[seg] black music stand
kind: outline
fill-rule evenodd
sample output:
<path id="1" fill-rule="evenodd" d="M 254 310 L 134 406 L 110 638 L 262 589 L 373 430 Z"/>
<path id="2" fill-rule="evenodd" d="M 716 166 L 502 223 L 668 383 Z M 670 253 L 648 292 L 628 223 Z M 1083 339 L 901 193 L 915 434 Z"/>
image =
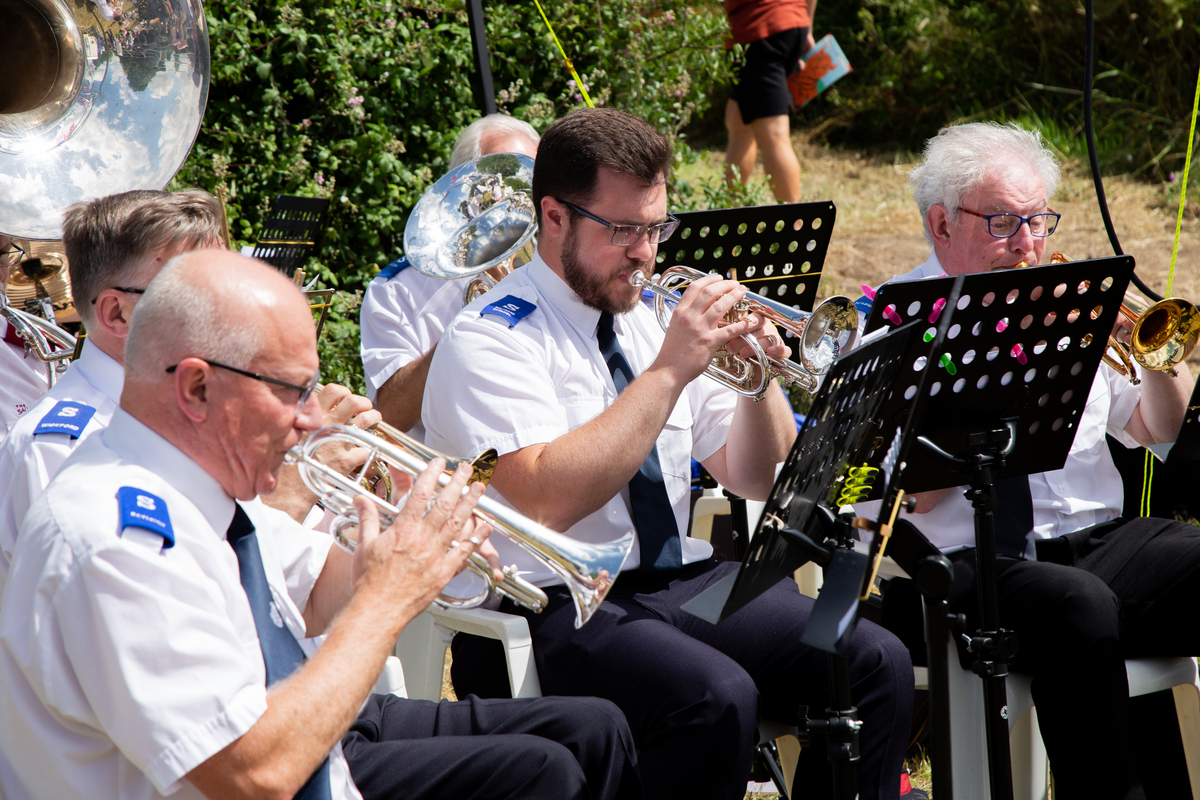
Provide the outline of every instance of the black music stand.
<path id="1" fill-rule="evenodd" d="M 654 268 L 658 273 L 679 263 L 703 272 L 715 272 L 746 285 L 751 292 L 809 313 L 815 305 L 816 295 L 836 218 L 836 207 L 831 201 L 716 209 L 679 213 L 681 223 L 675 235 L 660 246 Z M 793 352 L 792 360 L 796 360 L 798 348 L 790 331 L 783 334 Z"/>
<path id="2" fill-rule="evenodd" d="M 849 525 L 835 533 L 848 537 L 840 548 L 819 544 L 828 535 L 811 536 L 807 533 L 834 519 L 823 505 L 835 502 L 874 443 L 875 416 L 901 369 L 901 359 L 921 333 L 915 324 L 841 356 L 825 378 L 777 480 L 742 568 L 684 605 L 683 609 L 715 625 L 807 562 L 814 559 L 827 570 L 822 599 L 829 598 L 828 608 L 840 605 L 848 589 L 852 609 L 857 607 L 857 596 L 867 557 L 849 549 Z M 857 795 L 858 728 L 862 727 L 850 697 L 850 679 L 846 656 L 854 628 L 854 615 L 837 610 L 823 615 L 814 607 L 803 641 L 830 651 L 831 705 L 823 718 L 809 718 L 805 707 L 798 710 L 802 739 L 816 732 L 824 733 L 834 776 L 835 797 L 850 799 Z"/>
<path id="3" fill-rule="evenodd" d="M 967 494 L 974 510 L 981 629 L 969 641 L 978 658 L 971 668 L 983 679 L 991 791 L 993 800 L 1012 800 L 1005 680 L 1008 661 L 1017 653 L 1014 633 L 1000 629 L 995 570 L 994 512 L 996 505 L 995 480 L 1062 468 L 1135 263 L 1128 256 L 963 276 L 960 298 L 953 302 L 954 277 L 883 285 L 875 298 L 866 330 L 917 320 L 928 325 L 927 316 L 951 306 L 956 312 L 937 357 L 903 366 L 914 374 L 934 371 L 919 389 L 916 376 L 884 406 L 884 419 L 896 419 L 913 399 L 924 399 L 926 426 L 908 460 L 901 483 L 906 491 L 915 492 L 959 486 L 965 474 L 971 487 Z"/>
<path id="4" fill-rule="evenodd" d="M 307 258 L 315 252 L 319 241 L 329 203 L 329 199 L 282 195 L 278 195 L 252 253 L 253 257 L 274 266 L 291 279 L 297 269 L 304 269 Z"/>

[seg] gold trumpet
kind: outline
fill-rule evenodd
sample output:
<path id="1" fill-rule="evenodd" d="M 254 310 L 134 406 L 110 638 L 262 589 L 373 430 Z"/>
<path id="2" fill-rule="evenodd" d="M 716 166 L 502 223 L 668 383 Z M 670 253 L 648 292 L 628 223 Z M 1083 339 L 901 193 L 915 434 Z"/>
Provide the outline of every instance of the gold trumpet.
<path id="1" fill-rule="evenodd" d="M 288 463 L 296 464 L 306 485 L 321 498 L 323 505 L 337 514 L 331 527 L 337 543 L 352 553 L 357 542 L 345 535 L 345 529 L 358 523 L 353 506 L 354 497 L 364 496 L 379 508 L 383 525 L 389 524 L 400 512 L 400 508 L 360 486 L 360 480 L 374 465 L 386 471 L 388 464 L 416 477 L 433 457 L 444 457 L 393 428 L 385 435 L 393 441 L 351 426 L 333 425 L 318 430 L 288 452 Z M 484 495 L 473 512 L 550 568 L 569 588 L 576 608 L 576 628 L 587 622 L 611 588 L 633 545 L 633 531 L 612 542 L 600 544 L 582 543 L 555 532 Z M 503 568 L 503 579 L 496 580 L 488 562 L 476 552 L 471 554 L 467 566 L 485 582 L 485 589 L 473 598 L 457 598 L 443 594 L 435 601 L 444 607 L 469 608 L 483 604 L 493 593 L 502 595 L 539 613 L 548 601 L 541 589 L 519 577 L 516 565 Z M 369 448 L 370 454 L 356 475 L 344 476 L 314 458 L 316 449 L 334 441 Z M 442 486 L 451 479 L 449 470 L 438 477 Z M 448 470 L 463 460 L 446 458 Z"/>
<path id="2" fill-rule="evenodd" d="M 772 378 L 779 377 L 788 385 L 793 385 L 811 393 L 818 387 L 818 376 L 826 373 L 841 353 L 852 347 L 857 337 L 858 312 L 850 298 L 840 295 L 829 298 L 810 313 L 797 310 L 769 298 L 748 294 L 727 313 L 726 324 L 732 324 L 754 314 L 764 317 L 778 328 L 788 331 L 797 337 L 800 366 L 788 360 L 769 357 L 753 336 L 744 339 L 754 352 L 753 358 L 748 361 L 722 348 L 705 371 L 706 375 L 757 401 L 763 397 Z M 655 295 L 655 309 L 661 327 L 666 330 L 670 321 L 668 305 L 675 306 L 681 298 L 680 291 L 706 274 L 685 266 L 675 266 L 650 279 L 640 271 L 633 272 L 628 279 L 631 284 Z M 757 362 L 760 367 L 758 381 L 754 380 L 752 362 Z"/>
<path id="3" fill-rule="evenodd" d="M 1115 358 L 1106 352 L 1103 356 L 1104 363 L 1135 385 L 1140 383 L 1135 364 L 1149 370 L 1166 371 L 1174 377 L 1177 373 L 1173 368 L 1187 358 L 1200 340 L 1200 314 L 1194 304 L 1179 298 L 1168 298 L 1152 304 L 1128 290 L 1123 298 L 1119 313 L 1130 325 L 1130 344 L 1126 345 L 1110 335 L 1107 346 L 1117 354 Z M 1066 263 L 1071 260 L 1061 252 L 1054 252 L 1049 259 L 1050 264 Z M 1028 266 L 1024 261 L 1015 267 Z"/>

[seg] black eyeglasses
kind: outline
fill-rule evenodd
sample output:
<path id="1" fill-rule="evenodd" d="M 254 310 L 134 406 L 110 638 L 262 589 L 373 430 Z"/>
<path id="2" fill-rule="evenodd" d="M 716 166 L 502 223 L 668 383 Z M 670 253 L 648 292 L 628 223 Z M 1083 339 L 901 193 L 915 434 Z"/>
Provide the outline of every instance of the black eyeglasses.
<path id="1" fill-rule="evenodd" d="M 112 289 L 120 292 L 129 293 L 140 295 L 145 293 L 146 289 L 121 287 L 109 287 Z M 97 303 L 97 298 L 93 298 L 90 303 L 94 305 Z"/>
<path id="2" fill-rule="evenodd" d="M 651 226 L 616 224 L 611 223 L 571 203 L 559 200 L 560 203 L 587 218 L 610 228 L 612 232 L 611 243 L 616 246 L 627 247 L 636 244 L 643 235 L 647 235 L 650 244 L 657 244 L 668 239 L 678 227 L 680 220 L 668 213 L 668 221 Z"/>
<path id="3" fill-rule="evenodd" d="M 24 250 L 13 243 L 10 249 L 0 253 L 0 267 L 10 267 L 19 263 L 26 254 Z"/>
<path id="4" fill-rule="evenodd" d="M 315 377 L 311 383 L 303 386 L 294 384 L 210 360 L 202 359 L 211 366 L 220 368 L 260 381 L 297 391 L 299 395 L 294 414 L 298 417 L 306 404 L 320 384 L 320 373 Z M 166 368 L 166 372 L 172 374 L 177 370 L 178 364 Z"/>
<path id="5" fill-rule="evenodd" d="M 997 214 L 987 215 L 959 207 L 962 212 L 987 220 L 989 233 L 996 238 L 1006 238 L 1015 234 L 1019 229 L 1021 225 L 1027 223 L 1031 234 L 1035 237 L 1044 238 L 1054 233 L 1061 218 L 1060 214 L 1052 211 L 1036 214 L 1027 218 L 1014 214 Z"/>

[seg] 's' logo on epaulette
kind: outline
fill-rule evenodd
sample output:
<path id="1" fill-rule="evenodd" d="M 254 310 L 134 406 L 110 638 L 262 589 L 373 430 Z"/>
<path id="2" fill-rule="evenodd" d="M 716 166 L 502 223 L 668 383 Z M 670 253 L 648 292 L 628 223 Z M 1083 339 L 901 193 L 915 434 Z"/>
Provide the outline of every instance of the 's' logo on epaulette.
<path id="1" fill-rule="evenodd" d="M 515 296 L 509 295 L 484 307 L 480 312 L 480 316 L 491 315 L 498 317 L 507 322 L 510 329 L 536 309 L 536 305 L 530 302 Z"/>
<path id="2" fill-rule="evenodd" d="M 118 489 L 117 496 L 119 506 L 121 530 L 130 527 L 138 527 L 162 536 L 164 541 L 163 549 L 169 549 L 175 545 L 175 537 L 166 504 L 163 500 L 155 495 L 138 488 L 126 486 Z"/>
<path id="3" fill-rule="evenodd" d="M 65 400 L 57 403 L 53 408 L 39 423 L 34 431 L 34 435 L 49 433 L 64 433 L 69 435 L 73 438 L 78 438 L 97 410 L 90 406 L 78 402 Z"/>

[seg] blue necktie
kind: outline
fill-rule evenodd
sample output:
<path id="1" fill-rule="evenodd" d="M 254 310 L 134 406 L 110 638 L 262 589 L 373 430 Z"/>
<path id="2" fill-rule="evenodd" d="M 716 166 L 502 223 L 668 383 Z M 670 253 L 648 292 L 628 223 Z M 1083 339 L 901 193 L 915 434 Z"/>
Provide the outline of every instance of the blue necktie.
<path id="1" fill-rule="evenodd" d="M 638 472 L 629 482 L 632 513 L 640 544 L 640 571 L 660 571 L 677 570 L 682 566 L 681 547 L 675 515 L 666 490 L 656 446 L 650 451 Z M 597 336 L 600 352 L 612 375 L 616 391 L 620 394 L 634 379 L 632 369 L 619 344 L 613 328 L 613 314 L 601 312 L 597 332 Z"/>
<path id="2" fill-rule="evenodd" d="M 266 682 L 268 686 L 288 676 L 303 663 L 305 656 L 297 640 L 283 624 L 279 611 L 275 608 L 262 561 L 254 526 L 240 505 L 235 503 L 235 514 L 227 532 L 227 539 L 238 559 L 240 579 L 250 604 L 258 635 L 266 669 Z M 331 800 L 328 757 L 296 795 L 297 800 Z"/>

